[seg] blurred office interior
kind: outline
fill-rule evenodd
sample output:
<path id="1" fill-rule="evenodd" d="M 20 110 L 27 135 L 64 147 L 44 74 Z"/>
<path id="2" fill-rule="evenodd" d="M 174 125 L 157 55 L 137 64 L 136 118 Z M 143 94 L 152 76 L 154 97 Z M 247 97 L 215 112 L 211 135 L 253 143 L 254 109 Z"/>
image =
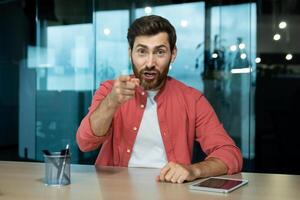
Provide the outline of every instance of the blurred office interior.
<path id="1" fill-rule="evenodd" d="M 207 0 L 203 1 L 167 0 L 156 1 L 152 0 L 75 0 L 0 0 L 0 156 L 1 160 L 43 161 L 42 149 L 57 151 L 70 144 L 72 155 L 72 163 L 93 164 L 98 151 L 87 153 L 80 152 L 75 142 L 75 134 L 81 120 L 87 112 L 93 93 L 102 81 L 115 78 L 121 74 L 131 74 L 131 68 L 127 52 L 128 46 L 126 38 L 127 28 L 132 21 L 140 16 L 154 14 L 164 16 L 176 27 L 178 38 L 178 55 L 170 70 L 170 75 L 203 92 L 215 109 L 225 128 L 241 149 L 245 162 L 244 171 L 300 174 L 300 134 L 298 126 L 300 113 L 300 2 L 296 0 Z M 201 152 L 195 145 L 194 161 L 199 160 Z"/>

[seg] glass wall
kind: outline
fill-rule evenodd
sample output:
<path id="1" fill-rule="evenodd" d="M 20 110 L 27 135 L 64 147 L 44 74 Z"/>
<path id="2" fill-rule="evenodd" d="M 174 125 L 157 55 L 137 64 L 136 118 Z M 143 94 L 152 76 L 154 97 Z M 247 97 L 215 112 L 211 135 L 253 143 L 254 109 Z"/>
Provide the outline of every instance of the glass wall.
<path id="1" fill-rule="evenodd" d="M 215 5 L 205 1 L 197 1 L 189 3 L 174 4 L 170 3 L 133 2 L 115 1 L 106 2 L 95 0 L 74 2 L 67 0 L 53 1 L 53 6 L 45 5 L 39 0 L 36 19 L 36 28 L 37 32 L 36 45 L 28 47 L 28 57 L 21 71 L 21 75 L 36 80 L 30 83 L 24 80 L 24 87 L 31 88 L 35 91 L 32 97 L 20 97 L 25 106 L 32 106 L 30 113 L 21 112 L 20 138 L 19 154 L 37 160 L 42 160 L 42 149 L 48 149 L 54 151 L 60 150 L 68 143 L 70 144 L 74 163 L 92 163 L 97 153 L 84 154 L 79 151 L 75 141 L 75 134 L 81 120 L 86 113 L 94 92 L 102 81 L 115 78 L 122 74 L 128 74 L 132 73 L 131 67 L 128 56 L 128 46 L 126 38 L 128 26 L 134 19 L 144 15 L 155 14 L 165 17 L 173 24 L 177 31 L 177 40 L 178 55 L 170 70 L 169 75 L 203 92 L 212 104 L 224 126 L 242 150 L 245 160 L 254 157 L 254 133 L 253 92 L 255 80 L 256 34 L 256 3 L 246 3 L 230 5 Z M 45 15 L 38 12 L 46 7 L 50 11 Z M 22 124 L 27 124 L 27 128 L 22 129 Z M 29 119 L 27 115 L 35 116 Z M 33 127 L 28 129 L 28 123 Z"/>
<path id="2" fill-rule="evenodd" d="M 21 75 L 25 79 L 20 81 L 24 88 L 21 93 L 27 90 L 34 90 L 33 95 L 29 96 L 25 94 L 20 96 L 21 101 L 25 107 L 33 108 L 22 112 L 22 106 L 20 109 L 20 137 L 19 154 L 27 157 L 31 159 L 43 160 L 42 149 L 48 149 L 51 151 L 59 151 L 69 144 L 73 156 L 72 157 L 74 163 L 83 162 L 93 155 L 87 154 L 83 154 L 79 151 L 75 142 L 75 134 L 78 126 L 81 120 L 86 113 L 91 100 L 96 80 L 95 76 L 96 70 L 95 57 L 96 47 L 94 16 L 93 0 L 82 0 L 74 2 L 69 0 L 53 1 L 37 1 L 36 24 L 36 46 L 32 46 L 28 47 L 28 57 L 27 62 L 21 71 Z M 32 84 L 28 84 L 27 79 L 35 79 Z M 32 116 L 29 123 L 27 115 Z"/>
<path id="3" fill-rule="evenodd" d="M 204 77 L 205 87 L 205 94 L 213 105 L 217 112 L 221 120 L 224 124 L 225 129 L 229 132 L 241 149 L 245 158 L 254 158 L 254 124 L 253 93 L 255 82 L 255 77 L 256 65 L 255 61 L 256 55 L 256 3 L 244 3 L 236 5 L 214 6 L 207 8 L 208 13 L 207 20 L 209 20 L 206 27 L 210 29 L 207 37 L 211 37 L 206 42 L 208 49 L 206 52 L 206 61 Z"/>

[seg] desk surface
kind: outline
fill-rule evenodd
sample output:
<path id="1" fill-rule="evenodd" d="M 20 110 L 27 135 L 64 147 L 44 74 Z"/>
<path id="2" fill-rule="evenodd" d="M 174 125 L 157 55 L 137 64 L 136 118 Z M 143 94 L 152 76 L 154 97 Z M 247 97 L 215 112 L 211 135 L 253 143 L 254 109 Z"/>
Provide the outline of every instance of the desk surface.
<path id="1" fill-rule="evenodd" d="M 124 200 L 129 199 L 170 199 L 179 200 L 186 199 L 191 200 L 195 199 L 210 200 L 214 199 L 247 200 L 291 200 L 300 198 L 300 175 L 294 175 L 263 174 L 251 173 L 242 173 L 229 177 L 238 178 L 244 178 L 249 180 L 248 185 L 242 187 L 228 194 L 222 194 L 192 191 L 187 189 L 189 183 L 183 184 L 160 183 L 155 181 L 155 177 L 159 173 L 159 169 L 131 168 L 122 168 L 106 167 L 96 168 L 90 165 L 72 165 L 71 170 L 71 185 L 58 187 L 43 185 L 44 167 L 44 163 L 12 162 L 0 161 L 0 199 L 8 200 L 12 199 L 16 200 L 20 199 L 24 200 L 49 199 L 88 199 L 90 200 L 95 199 L 99 200 L 104 199 L 120 199 Z"/>

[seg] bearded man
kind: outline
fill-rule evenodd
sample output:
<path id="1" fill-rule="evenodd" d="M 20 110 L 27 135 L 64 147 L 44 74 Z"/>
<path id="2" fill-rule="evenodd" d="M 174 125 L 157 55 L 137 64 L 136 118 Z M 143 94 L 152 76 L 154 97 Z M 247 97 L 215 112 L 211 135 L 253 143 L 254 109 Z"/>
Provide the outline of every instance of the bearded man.
<path id="1" fill-rule="evenodd" d="M 239 149 L 223 128 L 210 104 L 201 92 L 178 81 L 168 75 L 170 64 L 175 60 L 177 52 L 176 43 L 176 33 L 174 27 L 164 18 L 154 15 L 137 18 L 129 27 L 127 37 L 129 45 L 128 53 L 132 64 L 134 75 L 121 75 L 115 80 L 110 80 L 103 82 L 95 93 L 88 113 L 82 121 L 76 135 L 77 142 L 81 150 L 85 152 L 102 147 L 94 165 L 107 166 L 162 168 L 155 180 L 176 183 L 181 183 L 199 178 L 240 172 L 242 168 L 242 157 Z M 203 161 L 191 164 L 194 141 L 199 142 L 203 151 L 207 156 Z"/>

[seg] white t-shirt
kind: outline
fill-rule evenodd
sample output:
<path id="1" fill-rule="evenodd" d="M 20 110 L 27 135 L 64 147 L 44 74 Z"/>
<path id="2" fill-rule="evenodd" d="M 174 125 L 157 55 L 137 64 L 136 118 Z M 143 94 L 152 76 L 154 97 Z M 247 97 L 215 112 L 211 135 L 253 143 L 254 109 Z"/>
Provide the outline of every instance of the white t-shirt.
<path id="1" fill-rule="evenodd" d="M 138 131 L 133 149 L 130 160 L 129 159 L 128 167 L 141 167 L 158 168 L 162 168 L 167 162 L 166 154 L 160 131 L 157 114 L 157 105 L 154 98 L 158 91 L 148 91 L 147 101 L 143 116 L 140 127 Z"/>

